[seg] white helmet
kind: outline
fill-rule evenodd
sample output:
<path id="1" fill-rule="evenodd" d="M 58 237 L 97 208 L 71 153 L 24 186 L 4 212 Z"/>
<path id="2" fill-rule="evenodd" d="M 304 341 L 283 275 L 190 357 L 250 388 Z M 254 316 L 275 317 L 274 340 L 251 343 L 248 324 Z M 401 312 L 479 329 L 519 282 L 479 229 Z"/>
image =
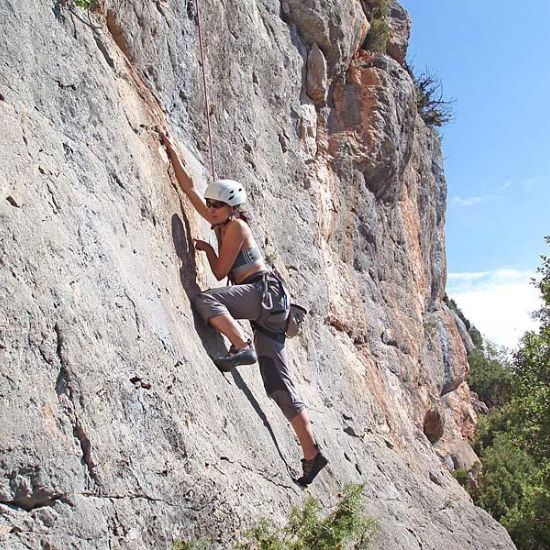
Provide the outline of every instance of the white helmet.
<path id="1" fill-rule="evenodd" d="M 220 179 L 222 180 L 217 180 L 210 184 L 205 191 L 204 198 L 220 201 L 232 206 L 237 206 L 246 202 L 247 198 L 246 193 L 242 184 L 236 181 L 228 179 Z"/>

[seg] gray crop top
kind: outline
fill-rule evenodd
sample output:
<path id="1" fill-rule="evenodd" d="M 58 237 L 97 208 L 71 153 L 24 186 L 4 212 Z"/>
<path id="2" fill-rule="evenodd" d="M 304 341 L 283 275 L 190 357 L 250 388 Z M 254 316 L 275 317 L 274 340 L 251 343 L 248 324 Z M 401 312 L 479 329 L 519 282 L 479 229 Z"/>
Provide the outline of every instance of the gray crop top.
<path id="1" fill-rule="evenodd" d="M 246 250 L 241 250 L 238 255 L 233 265 L 229 274 L 230 278 L 234 278 L 235 276 L 245 272 L 252 266 L 256 264 L 260 265 L 263 261 L 262 254 L 258 246 L 255 246 Z"/>

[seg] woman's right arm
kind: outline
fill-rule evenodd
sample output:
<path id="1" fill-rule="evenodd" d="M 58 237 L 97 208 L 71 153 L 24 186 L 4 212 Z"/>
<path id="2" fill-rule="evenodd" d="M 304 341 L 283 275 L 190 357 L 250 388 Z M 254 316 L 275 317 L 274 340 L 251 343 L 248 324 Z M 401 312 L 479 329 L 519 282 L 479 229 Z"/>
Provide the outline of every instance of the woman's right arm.
<path id="1" fill-rule="evenodd" d="M 170 161 L 174 170 L 175 175 L 179 185 L 182 190 L 188 197 L 194 207 L 201 216 L 211 223 L 209 211 L 203 198 L 197 191 L 192 180 L 192 179 L 185 169 L 177 152 L 173 144 L 167 136 L 163 132 L 159 130 L 159 132 L 162 142 L 166 149 Z"/>

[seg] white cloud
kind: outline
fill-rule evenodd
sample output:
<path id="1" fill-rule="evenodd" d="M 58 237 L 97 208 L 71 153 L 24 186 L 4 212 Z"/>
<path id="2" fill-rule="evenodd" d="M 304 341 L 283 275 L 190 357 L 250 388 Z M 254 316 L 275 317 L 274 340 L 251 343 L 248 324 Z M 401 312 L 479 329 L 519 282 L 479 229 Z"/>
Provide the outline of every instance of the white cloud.
<path id="1" fill-rule="evenodd" d="M 452 197 L 450 203 L 452 207 L 459 208 L 465 208 L 477 205 L 484 202 L 497 200 L 501 198 L 499 195 L 492 194 L 490 195 L 477 195 L 469 196 L 465 197 L 457 196 Z"/>
<path id="2" fill-rule="evenodd" d="M 468 207 L 484 202 L 485 198 L 481 196 L 476 196 L 464 197 L 456 196 L 452 198 L 451 203 L 453 206 L 460 207 Z"/>
<path id="3" fill-rule="evenodd" d="M 530 282 L 535 272 L 522 270 L 504 268 L 492 272 L 452 273 L 448 275 L 447 293 L 457 304 L 464 314 L 486 338 L 497 344 L 511 348 L 516 348 L 520 337 L 528 330 L 533 330 L 537 328 L 537 322 L 531 318 L 531 313 L 539 308 L 541 304 L 538 291 Z"/>
<path id="4" fill-rule="evenodd" d="M 448 287 L 450 283 L 456 285 L 472 284 L 472 282 L 481 280 L 489 276 L 491 272 L 464 272 L 462 273 L 448 273 L 447 279 L 448 281 Z"/>
<path id="5" fill-rule="evenodd" d="M 524 191 L 530 191 L 539 186 L 543 182 L 542 178 L 529 178 L 522 180 L 520 183 Z"/>

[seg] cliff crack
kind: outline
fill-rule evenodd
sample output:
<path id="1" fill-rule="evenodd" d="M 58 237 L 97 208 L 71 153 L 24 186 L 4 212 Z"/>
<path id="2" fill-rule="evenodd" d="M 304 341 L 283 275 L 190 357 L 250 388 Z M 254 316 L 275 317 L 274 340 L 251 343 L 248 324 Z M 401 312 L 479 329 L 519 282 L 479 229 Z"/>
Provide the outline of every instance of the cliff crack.
<path id="1" fill-rule="evenodd" d="M 13 207 L 15 207 L 19 208 L 20 206 L 12 196 L 10 195 L 11 196 L 7 196 L 6 199 Z"/>
<path id="2" fill-rule="evenodd" d="M 175 506 L 175 505 L 161 498 L 156 498 L 146 494 L 131 493 L 119 495 L 103 494 L 98 494 L 90 492 L 81 492 L 80 496 L 91 498 L 105 499 L 110 500 L 120 500 L 127 499 L 134 500 L 139 499 L 146 500 L 152 502 L 160 502 L 169 506 Z"/>
<path id="3" fill-rule="evenodd" d="M 155 0 L 154 4 L 157 10 L 162 16 L 166 18 L 166 13 L 165 13 L 159 0 Z M 169 20 L 167 20 L 168 25 L 170 26 L 169 24 Z"/>
<path id="4" fill-rule="evenodd" d="M 65 351 L 65 337 L 62 329 L 58 322 L 54 326 L 57 339 L 56 353 L 60 363 L 60 368 L 56 382 L 55 389 L 62 406 L 69 418 L 73 427 L 73 436 L 78 441 L 82 454 L 81 460 L 89 476 L 95 483 L 100 484 L 95 469 L 95 465 L 91 453 L 92 445 L 76 413 L 73 392 L 73 382 L 71 373 L 69 369 Z M 62 398 L 66 395 L 66 399 Z"/>
<path id="5" fill-rule="evenodd" d="M 52 190 L 49 184 L 47 184 L 46 187 L 52 198 L 52 201 L 55 208 L 53 210 L 55 215 L 56 214 L 62 209 L 57 201 L 55 195 Z"/>
<path id="6" fill-rule="evenodd" d="M 30 512 L 35 509 L 53 506 L 55 502 L 61 499 L 66 495 L 62 494 L 50 494 L 40 489 L 37 493 L 30 496 L 23 496 L 10 500 L 0 499 L 0 504 L 3 504 L 15 510 Z"/>
<path id="7" fill-rule="evenodd" d="M 95 464 L 93 461 L 91 454 L 92 445 L 88 437 L 77 418 L 73 430 L 73 435 L 79 442 L 82 453 L 82 460 L 87 470 L 90 477 L 95 483 L 100 484 L 95 471 Z"/>
<path id="8" fill-rule="evenodd" d="M 56 382 L 55 390 L 59 397 L 62 394 L 67 394 L 72 401 L 72 394 L 69 377 L 69 372 L 66 365 L 66 361 L 64 353 L 64 347 L 65 343 L 63 331 L 57 321 L 54 326 L 57 341 L 56 348 L 56 353 L 60 363 L 60 368 Z"/>
<path id="9" fill-rule="evenodd" d="M 38 349 L 40 354 L 44 361 L 50 365 L 52 365 L 53 361 L 53 359 L 46 351 L 43 346 L 43 342 L 42 342 Z"/>
<path id="10" fill-rule="evenodd" d="M 418 539 L 416 534 L 411 528 L 407 527 L 406 526 L 407 531 L 413 536 L 418 545 L 420 550 L 424 549 L 423 548 L 422 542 Z"/>
<path id="11" fill-rule="evenodd" d="M 347 426 L 343 428 L 344 433 L 352 437 L 359 438 L 357 439 L 363 440 L 363 436 L 358 434 L 352 426 Z"/>
<path id="12" fill-rule="evenodd" d="M 286 484 L 278 482 L 267 476 L 265 471 L 256 470 L 249 466 L 241 463 L 238 463 L 242 468 L 255 474 L 259 475 L 274 485 L 278 487 L 283 488 L 289 490 L 295 489 L 295 488 Z"/>
<path id="13" fill-rule="evenodd" d="M 132 305 L 133 309 L 134 318 L 136 326 L 137 336 L 138 341 L 141 337 L 141 326 L 140 319 L 136 305 L 133 299 L 129 296 L 127 292 L 125 290 L 124 295 Z"/>
<path id="14" fill-rule="evenodd" d="M 106 17 L 106 24 L 107 28 L 113 39 L 115 43 L 128 60 L 130 60 L 130 53 L 127 40 L 125 36 L 116 19 L 116 12 L 112 10 L 108 10 Z"/>
<path id="15" fill-rule="evenodd" d="M 102 55 L 106 62 L 111 68 L 111 69 L 115 70 L 115 62 L 113 58 L 110 54 L 106 46 L 103 42 L 98 34 L 94 32 L 94 38 L 97 46 Z"/>

